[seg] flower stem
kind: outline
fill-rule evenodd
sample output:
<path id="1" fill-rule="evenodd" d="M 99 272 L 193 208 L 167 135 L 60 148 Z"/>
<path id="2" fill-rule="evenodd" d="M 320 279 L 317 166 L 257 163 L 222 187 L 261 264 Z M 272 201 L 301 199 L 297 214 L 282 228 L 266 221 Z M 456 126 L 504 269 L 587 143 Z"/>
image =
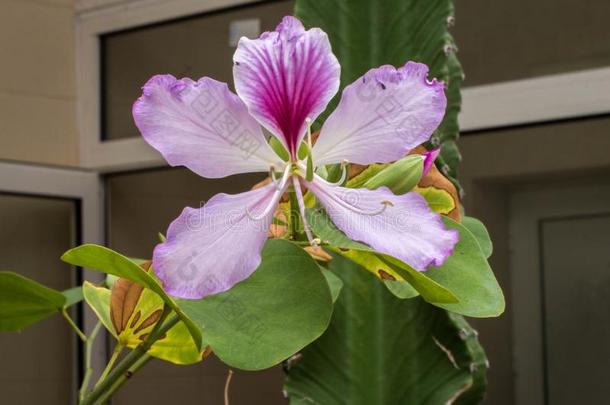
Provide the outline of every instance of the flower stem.
<path id="1" fill-rule="evenodd" d="M 72 328 L 81 340 L 81 341 L 86 343 L 87 342 L 87 338 L 86 336 L 75 323 L 72 319 L 67 312 L 66 308 L 62 308 L 62 309 L 61 313 L 64 318 Z"/>
<path id="2" fill-rule="evenodd" d="M 104 380 L 100 382 L 88 396 L 82 401 L 80 405 L 92 405 L 100 402 L 100 398 L 109 398 L 122 384 L 121 379 L 126 379 L 131 375 L 130 373 L 136 366 L 140 367 L 144 365 L 146 361 L 141 359 L 147 356 L 148 351 L 152 345 L 168 331 L 180 321 L 179 317 L 174 313 L 168 318 L 171 309 L 165 305 L 163 313 L 146 340 L 139 345 L 123 358 L 121 362 L 112 370 Z"/>
<path id="3" fill-rule="evenodd" d="M 93 370 L 91 364 L 92 349 L 93 343 L 102 327 L 102 323 L 98 321 L 94 328 L 92 332 L 87 339 L 85 343 L 85 372 L 81 386 L 79 390 L 79 402 L 84 399 L 88 388 Z"/>
<path id="4" fill-rule="evenodd" d="M 121 343 L 117 343 L 115 347 L 112 355 L 107 365 L 101 375 L 97 383 L 96 382 L 96 387 L 102 383 L 105 380 L 115 363 L 118 358 L 124 347 Z"/>
<path id="5" fill-rule="evenodd" d="M 115 392 L 135 373 L 152 359 L 152 356 L 145 354 L 137 360 L 132 366 L 115 381 L 113 385 L 100 396 L 98 403 L 106 403 Z"/>

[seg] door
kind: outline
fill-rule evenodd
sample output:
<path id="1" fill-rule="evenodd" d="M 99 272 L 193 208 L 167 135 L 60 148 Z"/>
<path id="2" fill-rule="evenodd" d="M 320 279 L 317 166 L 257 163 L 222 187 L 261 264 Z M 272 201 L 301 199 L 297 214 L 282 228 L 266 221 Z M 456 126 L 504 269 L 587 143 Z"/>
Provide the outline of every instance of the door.
<path id="1" fill-rule="evenodd" d="M 510 210 L 510 260 L 512 295 L 515 380 L 515 396 L 517 404 L 604 404 L 610 394 L 610 387 L 607 383 L 607 371 L 610 367 L 610 234 L 610 178 L 606 177 L 526 186 L 511 193 Z"/>

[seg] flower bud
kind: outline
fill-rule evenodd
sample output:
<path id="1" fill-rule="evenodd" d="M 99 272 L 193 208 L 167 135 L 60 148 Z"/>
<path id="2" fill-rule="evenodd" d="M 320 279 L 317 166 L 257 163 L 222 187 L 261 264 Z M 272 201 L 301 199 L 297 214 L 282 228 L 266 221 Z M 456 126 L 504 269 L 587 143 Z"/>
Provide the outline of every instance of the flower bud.
<path id="1" fill-rule="evenodd" d="M 420 180 L 422 175 L 424 159 L 421 155 L 409 155 L 388 166 L 373 176 L 364 183 L 364 187 L 370 189 L 376 189 L 382 186 L 386 186 L 397 195 L 404 194 L 412 190 Z"/>

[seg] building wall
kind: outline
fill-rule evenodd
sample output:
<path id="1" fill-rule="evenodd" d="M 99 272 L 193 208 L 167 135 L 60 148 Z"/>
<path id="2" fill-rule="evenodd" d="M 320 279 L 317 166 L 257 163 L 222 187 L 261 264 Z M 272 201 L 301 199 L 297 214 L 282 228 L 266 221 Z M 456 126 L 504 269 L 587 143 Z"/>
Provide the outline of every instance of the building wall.
<path id="1" fill-rule="evenodd" d="M 74 0 L 0 0 L 0 159 L 17 160 L 47 164 L 74 165 L 78 163 L 78 146 L 75 108 L 76 104 Z"/>

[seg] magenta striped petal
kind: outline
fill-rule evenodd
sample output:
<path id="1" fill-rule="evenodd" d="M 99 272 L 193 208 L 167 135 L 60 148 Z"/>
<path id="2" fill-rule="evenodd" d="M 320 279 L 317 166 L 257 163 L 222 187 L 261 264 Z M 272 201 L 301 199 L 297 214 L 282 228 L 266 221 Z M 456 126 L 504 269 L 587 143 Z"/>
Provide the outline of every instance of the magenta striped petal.
<path id="1" fill-rule="evenodd" d="M 288 16 L 277 26 L 276 31 L 263 33 L 259 39 L 251 40 L 244 37 L 240 41 L 234 56 L 234 66 L 233 71 L 236 90 L 238 94 L 246 104 L 251 114 L 259 120 L 266 128 L 280 139 L 294 156 L 306 130 L 305 120 L 309 116 L 313 121 L 320 114 L 337 91 L 339 85 L 340 67 L 333 53 L 327 36 L 322 30 L 315 28 L 306 31 L 300 21 L 293 17 Z"/>
<path id="2" fill-rule="evenodd" d="M 446 106 L 443 82 L 427 81 L 428 69 L 426 65 L 409 61 L 405 66 L 397 69 L 391 66 L 384 66 L 370 70 L 363 76 L 345 88 L 338 106 L 325 122 L 320 135 L 313 149 L 313 157 L 317 165 L 338 163 L 344 160 L 362 165 L 391 162 L 400 159 L 410 150 L 428 140 L 443 118 Z"/>
<path id="3" fill-rule="evenodd" d="M 268 171 L 271 164 L 281 167 L 281 161 L 271 149 L 263 134 L 260 126 L 256 120 L 250 116 L 244 103 L 228 89 L 227 85 L 209 78 L 203 78 L 196 82 L 187 78 L 178 80 L 173 75 L 159 75 L 151 78 L 143 88 L 143 94 L 133 106 L 133 116 L 136 124 L 146 141 L 160 152 L 171 166 L 185 166 L 203 177 L 214 178 L 240 173 Z"/>
<path id="4" fill-rule="evenodd" d="M 439 266 L 448 258 L 459 238 L 457 231 L 446 229 L 439 215 L 431 210 L 423 197 L 416 193 L 412 192 L 397 196 L 384 186 L 375 190 L 345 188 L 330 185 L 316 176 L 313 181 L 305 183 L 324 207 L 335 225 L 351 239 L 365 243 L 380 252 L 395 257 L 419 271 L 424 271 L 430 265 Z"/>
<path id="5" fill-rule="evenodd" d="M 434 164 L 436 160 L 436 159 L 440 153 L 440 148 L 433 149 L 435 150 L 425 152 L 422 156 L 424 157 L 424 160 L 422 174 L 422 178 L 426 175 Z"/>
<path id="6" fill-rule="evenodd" d="M 166 242 L 156 245 L 153 256 L 153 267 L 165 290 L 172 296 L 189 299 L 197 299 L 227 290 L 253 273 L 261 262 L 261 251 L 266 240 L 275 209 L 284 190 L 278 190 L 274 183 L 259 189 L 235 195 L 217 194 L 201 208 L 197 209 L 187 207 L 168 229 Z"/>

